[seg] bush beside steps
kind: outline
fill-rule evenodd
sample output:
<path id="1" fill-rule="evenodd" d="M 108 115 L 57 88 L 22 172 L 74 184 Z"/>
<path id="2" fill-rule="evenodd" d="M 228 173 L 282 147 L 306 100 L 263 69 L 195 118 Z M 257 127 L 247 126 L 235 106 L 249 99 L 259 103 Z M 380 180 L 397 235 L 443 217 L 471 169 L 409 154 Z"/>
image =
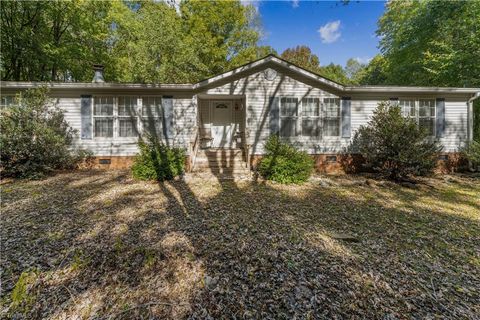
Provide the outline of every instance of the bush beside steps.
<path id="1" fill-rule="evenodd" d="M 314 166 L 314 160 L 306 153 L 298 150 L 290 144 L 281 141 L 278 136 L 274 135 L 269 138 L 265 146 L 266 152 L 266 156 L 261 161 L 258 168 L 259 172 L 265 179 L 287 184 L 294 183 L 299 184 L 307 181 L 313 172 Z"/>
<path id="2" fill-rule="evenodd" d="M 185 154 L 184 150 L 180 148 L 170 147 L 162 143 L 155 137 L 147 136 L 145 141 L 141 139 L 138 144 L 140 153 L 135 158 L 132 167 L 132 174 L 136 179 L 145 180 L 160 181 L 171 180 L 183 174 L 185 169 Z"/>

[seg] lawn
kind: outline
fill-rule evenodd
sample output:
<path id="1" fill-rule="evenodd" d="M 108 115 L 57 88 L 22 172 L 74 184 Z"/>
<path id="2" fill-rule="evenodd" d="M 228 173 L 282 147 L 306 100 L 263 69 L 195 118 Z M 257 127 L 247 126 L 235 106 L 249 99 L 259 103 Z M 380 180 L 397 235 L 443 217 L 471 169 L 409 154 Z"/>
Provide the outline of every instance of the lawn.
<path id="1" fill-rule="evenodd" d="M 124 319 L 139 318 L 180 319 L 184 318 L 345 319 L 479 318 L 480 308 L 480 179 L 458 175 L 426 179 L 420 185 L 407 187 L 357 176 L 317 177 L 303 186 L 287 186 L 263 182 L 206 180 L 198 178 L 159 184 L 134 181 L 126 171 L 86 171 L 60 174 L 40 181 L 2 181 L 1 270 L 1 317 L 23 319 Z"/>

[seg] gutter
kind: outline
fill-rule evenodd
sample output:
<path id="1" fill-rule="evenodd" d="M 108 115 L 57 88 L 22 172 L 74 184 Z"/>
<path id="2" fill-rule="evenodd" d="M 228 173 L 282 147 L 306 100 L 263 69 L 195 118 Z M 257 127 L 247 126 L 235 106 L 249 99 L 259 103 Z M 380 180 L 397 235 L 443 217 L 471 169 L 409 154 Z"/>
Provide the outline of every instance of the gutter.
<path id="1" fill-rule="evenodd" d="M 473 140 L 473 117 L 474 119 L 473 104 L 474 100 L 480 98 L 480 91 L 478 91 L 468 100 L 467 105 L 467 119 L 468 123 L 467 130 L 467 147 Z M 469 163 L 469 168 L 471 171 L 475 171 L 475 167 L 474 169 L 473 164 L 470 160 Z M 478 167 L 477 170 L 479 169 Z"/>
<path id="2" fill-rule="evenodd" d="M 467 102 L 468 114 L 467 112 L 468 118 L 468 142 L 472 141 L 473 139 L 473 116 L 474 118 L 473 109 L 473 101 L 479 98 L 480 98 L 480 91 L 477 91 Z"/>

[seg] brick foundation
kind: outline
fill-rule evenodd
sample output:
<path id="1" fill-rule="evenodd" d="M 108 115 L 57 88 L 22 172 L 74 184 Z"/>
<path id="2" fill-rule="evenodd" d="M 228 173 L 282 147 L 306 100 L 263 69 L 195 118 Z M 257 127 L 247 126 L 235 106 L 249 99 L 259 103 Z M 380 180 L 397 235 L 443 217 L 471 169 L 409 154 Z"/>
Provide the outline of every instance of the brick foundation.
<path id="1" fill-rule="evenodd" d="M 313 155 L 315 166 L 315 171 L 319 173 L 339 174 L 340 173 L 352 173 L 365 172 L 366 170 L 361 166 L 364 164 L 364 160 L 362 156 L 357 154 L 350 155 L 340 154 L 319 154 L 317 155 Z M 459 153 L 441 153 L 439 157 L 435 171 L 437 173 L 447 173 L 465 170 L 468 166 L 468 161 Z M 261 160 L 263 156 L 259 155 L 252 155 L 250 163 L 252 168 L 256 168 Z"/>
<path id="2" fill-rule="evenodd" d="M 103 169 L 127 169 L 131 167 L 133 163 L 135 156 L 97 156 L 90 159 L 86 162 L 79 166 L 82 168 Z M 190 158 L 188 155 L 185 160 L 185 170 L 188 172 L 190 168 Z"/>
<path id="3" fill-rule="evenodd" d="M 334 174 L 345 173 L 353 173 L 363 171 L 362 164 L 364 163 L 363 158 L 359 155 L 327 154 L 312 155 L 315 165 L 315 171 L 319 173 L 330 173 Z M 130 168 L 133 163 L 134 156 L 97 156 L 82 165 L 83 168 L 108 169 L 125 169 Z M 466 159 L 462 157 L 460 153 L 444 153 L 439 155 L 439 158 L 436 170 L 437 173 L 446 173 L 465 170 L 468 165 Z M 252 155 L 250 159 L 250 164 L 252 168 L 256 168 L 263 156 L 259 155 Z M 190 158 L 188 155 L 185 160 L 185 168 L 186 172 L 190 172 Z"/>

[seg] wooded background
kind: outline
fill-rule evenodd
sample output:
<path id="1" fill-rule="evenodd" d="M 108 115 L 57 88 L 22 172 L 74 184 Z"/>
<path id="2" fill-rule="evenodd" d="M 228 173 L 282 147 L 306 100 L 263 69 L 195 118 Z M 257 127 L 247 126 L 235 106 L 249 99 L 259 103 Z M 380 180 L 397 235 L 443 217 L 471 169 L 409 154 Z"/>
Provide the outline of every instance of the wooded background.
<path id="1" fill-rule="evenodd" d="M 261 18 L 253 6 L 246 6 L 237 1 L 184 1 L 176 5 L 174 1 L 55 1 L 1 1 L 1 79 L 20 81 L 91 81 L 92 75 L 91 66 L 95 63 L 105 65 L 106 79 L 111 82 L 164 83 L 179 83 L 194 82 L 225 71 L 271 53 L 279 54 L 271 47 L 259 45 L 263 34 Z M 346 84 L 480 87 L 480 1 L 390 1 L 378 23 L 379 53 L 367 65 L 350 58 L 345 67 L 333 64 L 321 66 L 319 58 L 306 46 L 300 44 L 284 51 L 280 56 L 335 81 Z M 480 124 L 478 117 L 475 121 L 476 138 L 480 140 Z M 480 113 L 478 101 L 474 109 Z M 341 1 L 341 5 L 349 5 L 347 1 Z"/>

